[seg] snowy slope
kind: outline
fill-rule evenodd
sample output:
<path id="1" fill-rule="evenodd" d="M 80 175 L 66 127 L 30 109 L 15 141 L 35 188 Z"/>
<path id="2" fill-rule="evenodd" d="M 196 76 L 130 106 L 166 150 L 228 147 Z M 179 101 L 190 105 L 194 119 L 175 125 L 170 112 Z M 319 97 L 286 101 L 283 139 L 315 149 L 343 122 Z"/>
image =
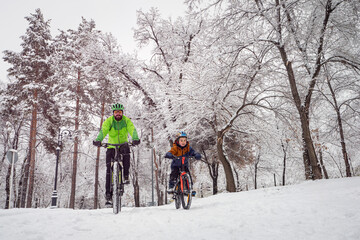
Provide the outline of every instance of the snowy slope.
<path id="1" fill-rule="evenodd" d="M 112 209 L 90 210 L 46 209 L 22 209 L 0 210 L 0 240 L 61 239 L 91 240 L 132 239 L 240 239 L 284 239 L 288 240 L 297 239 L 336 240 L 341 239 L 360 239 L 360 177 L 314 181 L 308 181 L 298 185 L 282 187 L 276 187 L 237 193 L 226 193 L 202 199 L 195 198 L 190 210 L 175 210 L 174 203 L 165 206 L 144 208 L 123 208 L 121 213 L 114 215 Z"/>

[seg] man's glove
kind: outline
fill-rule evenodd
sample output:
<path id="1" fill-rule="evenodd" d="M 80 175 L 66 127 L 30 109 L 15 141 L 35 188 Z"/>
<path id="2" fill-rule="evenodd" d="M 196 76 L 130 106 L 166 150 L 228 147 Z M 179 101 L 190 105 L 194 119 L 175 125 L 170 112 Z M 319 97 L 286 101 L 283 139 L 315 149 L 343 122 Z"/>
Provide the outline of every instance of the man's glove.
<path id="1" fill-rule="evenodd" d="M 93 141 L 93 145 L 99 147 L 101 147 L 101 141 Z"/>
<path id="2" fill-rule="evenodd" d="M 201 154 L 200 153 L 196 153 L 195 155 L 195 159 L 198 160 L 202 159 L 201 158 Z"/>
<path id="3" fill-rule="evenodd" d="M 140 139 L 138 140 L 133 140 L 132 144 L 135 145 L 139 145 L 140 143 Z"/>

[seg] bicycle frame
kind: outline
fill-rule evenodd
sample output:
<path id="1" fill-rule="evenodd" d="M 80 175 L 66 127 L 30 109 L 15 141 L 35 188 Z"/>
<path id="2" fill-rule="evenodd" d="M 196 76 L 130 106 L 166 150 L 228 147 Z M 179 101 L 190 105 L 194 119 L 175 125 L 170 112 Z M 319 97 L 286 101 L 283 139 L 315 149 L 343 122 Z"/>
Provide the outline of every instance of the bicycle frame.
<path id="1" fill-rule="evenodd" d="M 180 200 L 184 209 L 190 209 L 193 194 L 192 187 L 192 181 L 190 173 L 186 172 L 185 167 L 185 157 L 181 157 L 181 167 L 179 168 L 180 172 L 175 185 L 175 190 L 173 198 L 175 199 L 175 205 L 176 209 L 180 208 Z"/>
<path id="2" fill-rule="evenodd" d="M 185 169 L 185 163 L 184 165 L 185 157 L 182 157 L 182 165 L 181 170 L 179 175 L 181 176 L 179 176 L 180 180 L 181 192 L 184 192 L 184 180 L 183 176 L 187 174 L 188 174 Z"/>
<path id="3" fill-rule="evenodd" d="M 124 191 L 123 172 L 123 156 L 127 154 L 128 153 L 120 153 L 120 148 L 126 145 L 130 147 L 134 145 L 128 143 L 118 144 L 105 143 L 101 146 L 106 148 L 109 146 L 114 146 L 115 148 L 115 154 L 114 158 L 111 159 L 112 173 L 112 184 L 111 186 L 113 194 L 113 211 L 116 215 L 120 210 L 121 212 L 121 195 L 122 197 Z"/>

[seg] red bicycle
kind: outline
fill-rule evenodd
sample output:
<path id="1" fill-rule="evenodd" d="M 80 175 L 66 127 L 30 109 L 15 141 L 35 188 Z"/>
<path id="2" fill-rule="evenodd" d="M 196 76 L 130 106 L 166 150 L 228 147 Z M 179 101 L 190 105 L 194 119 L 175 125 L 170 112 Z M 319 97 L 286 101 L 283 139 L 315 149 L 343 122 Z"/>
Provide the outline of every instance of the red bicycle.
<path id="1" fill-rule="evenodd" d="M 192 188 L 193 186 L 190 174 L 185 170 L 185 157 L 181 157 L 183 158 L 177 158 L 181 160 L 181 167 L 179 167 L 179 175 L 177 178 L 173 194 L 173 198 L 175 201 L 175 205 L 176 209 L 180 209 L 180 203 L 184 209 L 190 209 L 191 204 L 192 200 L 192 197 L 196 195 L 196 191 L 193 191 Z M 194 158 L 188 158 L 190 159 L 188 160 L 192 159 Z"/>

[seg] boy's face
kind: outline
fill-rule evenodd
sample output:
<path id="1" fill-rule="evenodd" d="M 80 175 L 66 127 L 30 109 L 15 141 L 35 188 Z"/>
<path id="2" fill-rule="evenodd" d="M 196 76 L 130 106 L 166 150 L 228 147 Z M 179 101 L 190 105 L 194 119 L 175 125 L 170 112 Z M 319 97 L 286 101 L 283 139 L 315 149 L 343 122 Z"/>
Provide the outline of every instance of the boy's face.
<path id="1" fill-rule="evenodd" d="M 183 147 L 185 146 L 187 142 L 187 138 L 183 137 L 180 137 L 179 140 L 179 145 Z"/>

